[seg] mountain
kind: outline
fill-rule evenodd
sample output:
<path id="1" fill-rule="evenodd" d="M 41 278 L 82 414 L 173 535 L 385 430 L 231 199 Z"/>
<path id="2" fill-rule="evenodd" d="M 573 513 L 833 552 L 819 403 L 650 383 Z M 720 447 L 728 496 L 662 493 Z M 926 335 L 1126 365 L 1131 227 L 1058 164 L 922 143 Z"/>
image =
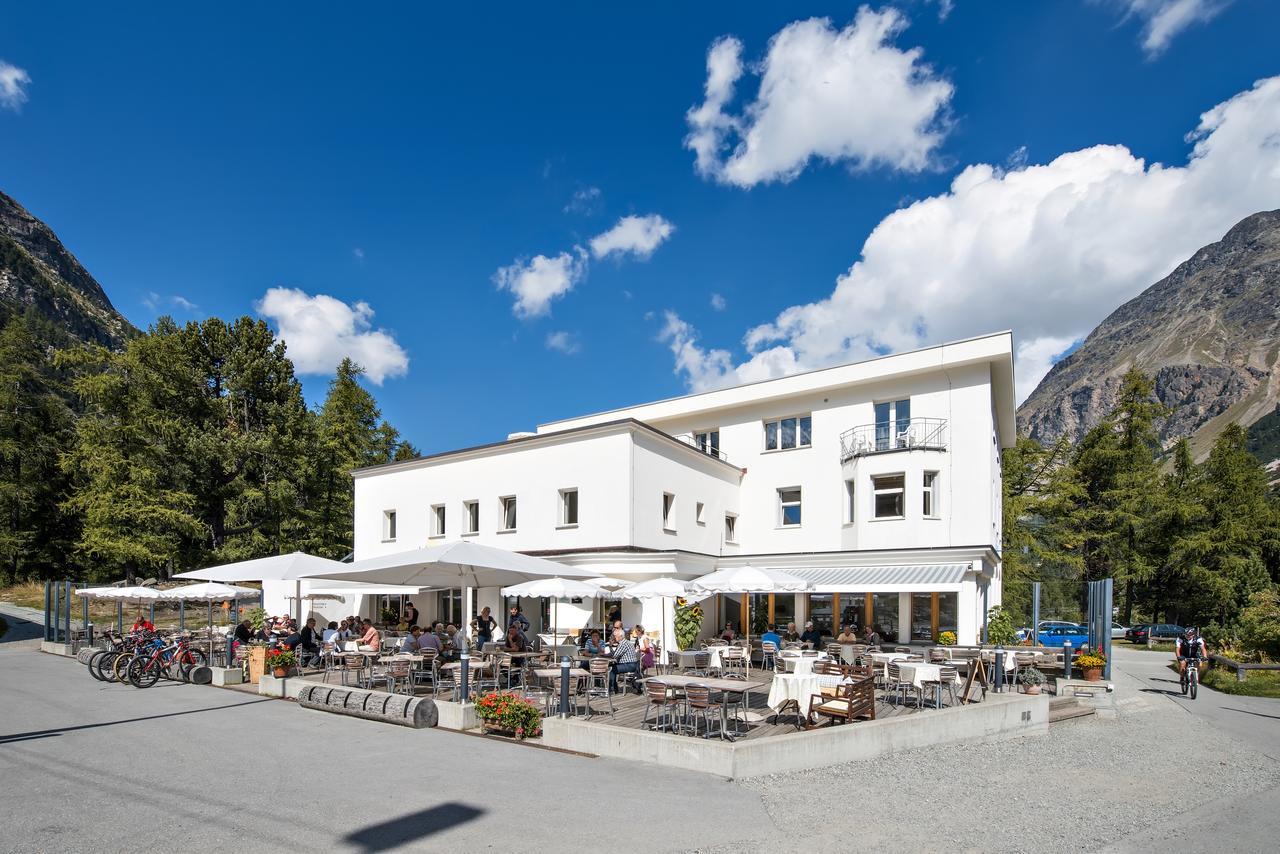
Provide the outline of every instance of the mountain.
<path id="1" fill-rule="evenodd" d="M 71 340 L 97 343 L 115 349 L 138 332 L 113 306 L 101 286 L 62 244 L 52 230 L 5 193 L 0 192 L 0 314 L 34 311 Z"/>
<path id="2" fill-rule="evenodd" d="M 1072 441 L 1097 424 L 1113 406 L 1123 373 L 1134 366 L 1154 377 L 1157 397 L 1174 410 L 1159 429 L 1166 446 L 1183 437 L 1190 437 L 1194 456 L 1204 458 L 1215 436 L 1232 420 L 1248 426 L 1275 411 L 1280 395 L 1280 373 L 1276 370 L 1280 352 L 1280 214 L 1280 210 L 1254 214 L 1237 223 L 1220 241 L 1204 247 L 1170 274 L 1110 314 L 1074 352 L 1056 364 L 1018 410 L 1020 430 L 1045 444 L 1067 435 Z"/>

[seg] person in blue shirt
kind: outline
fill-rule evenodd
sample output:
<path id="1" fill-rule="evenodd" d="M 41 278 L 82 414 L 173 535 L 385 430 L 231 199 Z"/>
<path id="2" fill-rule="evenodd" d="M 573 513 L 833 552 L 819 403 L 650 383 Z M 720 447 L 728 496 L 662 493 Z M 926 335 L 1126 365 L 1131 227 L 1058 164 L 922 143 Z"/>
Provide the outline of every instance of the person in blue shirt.
<path id="1" fill-rule="evenodd" d="M 761 637 L 761 642 L 771 642 L 775 645 L 775 649 L 781 649 L 782 640 L 777 631 L 775 624 L 770 624 L 767 631 Z"/>

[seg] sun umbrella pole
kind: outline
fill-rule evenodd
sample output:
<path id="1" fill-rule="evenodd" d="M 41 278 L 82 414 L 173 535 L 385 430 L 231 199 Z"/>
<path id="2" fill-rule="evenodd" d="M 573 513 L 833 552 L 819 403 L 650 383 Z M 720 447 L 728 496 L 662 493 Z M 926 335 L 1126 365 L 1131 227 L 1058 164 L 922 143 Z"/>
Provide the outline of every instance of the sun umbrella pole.
<path id="1" fill-rule="evenodd" d="M 213 599 L 208 600 L 208 662 L 211 667 L 214 662 L 213 655 L 213 639 L 212 632 L 213 610 Z"/>

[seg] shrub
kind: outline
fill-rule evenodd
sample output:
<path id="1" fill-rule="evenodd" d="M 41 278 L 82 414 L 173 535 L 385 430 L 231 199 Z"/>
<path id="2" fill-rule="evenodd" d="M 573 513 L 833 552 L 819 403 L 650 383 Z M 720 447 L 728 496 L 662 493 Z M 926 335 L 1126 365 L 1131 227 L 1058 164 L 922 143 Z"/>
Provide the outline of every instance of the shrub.
<path id="1" fill-rule="evenodd" d="M 1082 668 L 1105 667 L 1106 663 L 1105 657 L 1100 653 L 1082 653 L 1076 657 L 1074 662 L 1077 667 Z"/>
<path id="2" fill-rule="evenodd" d="M 265 609 L 259 606 L 255 606 L 244 611 L 241 618 L 250 620 L 252 625 L 255 630 L 260 630 L 264 625 L 267 615 Z"/>
<path id="3" fill-rule="evenodd" d="M 939 634 L 937 641 L 941 646 L 954 646 L 957 641 L 956 633 L 949 631 L 944 631 Z"/>
<path id="4" fill-rule="evenodd" d="M 1280 593 L 1273 587 L 1253 594 L 1250 598 L 1250 604 L 1241 611 L 1239 625 L 1241 639 L 1247 649 L 1272 658 L 1280 657 Z"/>
<path id="5" fill-rule="evenodd" d="M 296 656 L 292 651 L 285 649 L 276 649 L 268 652 L 265 659 L 265 664 L 268 669 L 283 668 L 287 669 L 293 667 L 296 663 Z"/>
<path id="6" fill-rule="evenodd" d="M 1044 674 L 1034 667 L 1027 667 L 1020 675 L 1019 679 L 1025 685 L 1041 685 L 1046 682 L 1046 678 Z"/>
<path id="7" fill-rule="evenodd" d="M 1017 641 L 1017 632 L 1013 623 L 1012 617 L 999 606 L 994 606 L 988 611 L 987 632 L 988 642 L 995 645 L 1004 646 L 1014 645 Z"/>
<path id="8" fill-rule="evenodd" d="M 513 731 L 518 739 L 536 737 L 541 734 L 542 714 L 536 705 L 515 693 L 509 692 L 491 692 L 481 696 L 476 702 L 475 706 L 477 718 L 491 722 L 496 727 Z"/>

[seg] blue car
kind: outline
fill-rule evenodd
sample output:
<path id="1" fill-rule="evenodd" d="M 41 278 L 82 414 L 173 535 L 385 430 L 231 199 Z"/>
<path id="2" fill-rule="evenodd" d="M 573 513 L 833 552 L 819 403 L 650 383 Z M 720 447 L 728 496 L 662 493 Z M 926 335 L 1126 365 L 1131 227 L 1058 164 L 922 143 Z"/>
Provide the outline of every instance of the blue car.
<path id="1" fill-rule="evenodd" d="M 1088 646 L 1088 631 L 1086 627 L 1077 625 L 1044 626 L 1038 633 L 1038 639 L 1041 646 L 1052 647 L 1061 647 L 1065 642 L 1070 641 L 1073 647 L 1077 649 Z"/>

